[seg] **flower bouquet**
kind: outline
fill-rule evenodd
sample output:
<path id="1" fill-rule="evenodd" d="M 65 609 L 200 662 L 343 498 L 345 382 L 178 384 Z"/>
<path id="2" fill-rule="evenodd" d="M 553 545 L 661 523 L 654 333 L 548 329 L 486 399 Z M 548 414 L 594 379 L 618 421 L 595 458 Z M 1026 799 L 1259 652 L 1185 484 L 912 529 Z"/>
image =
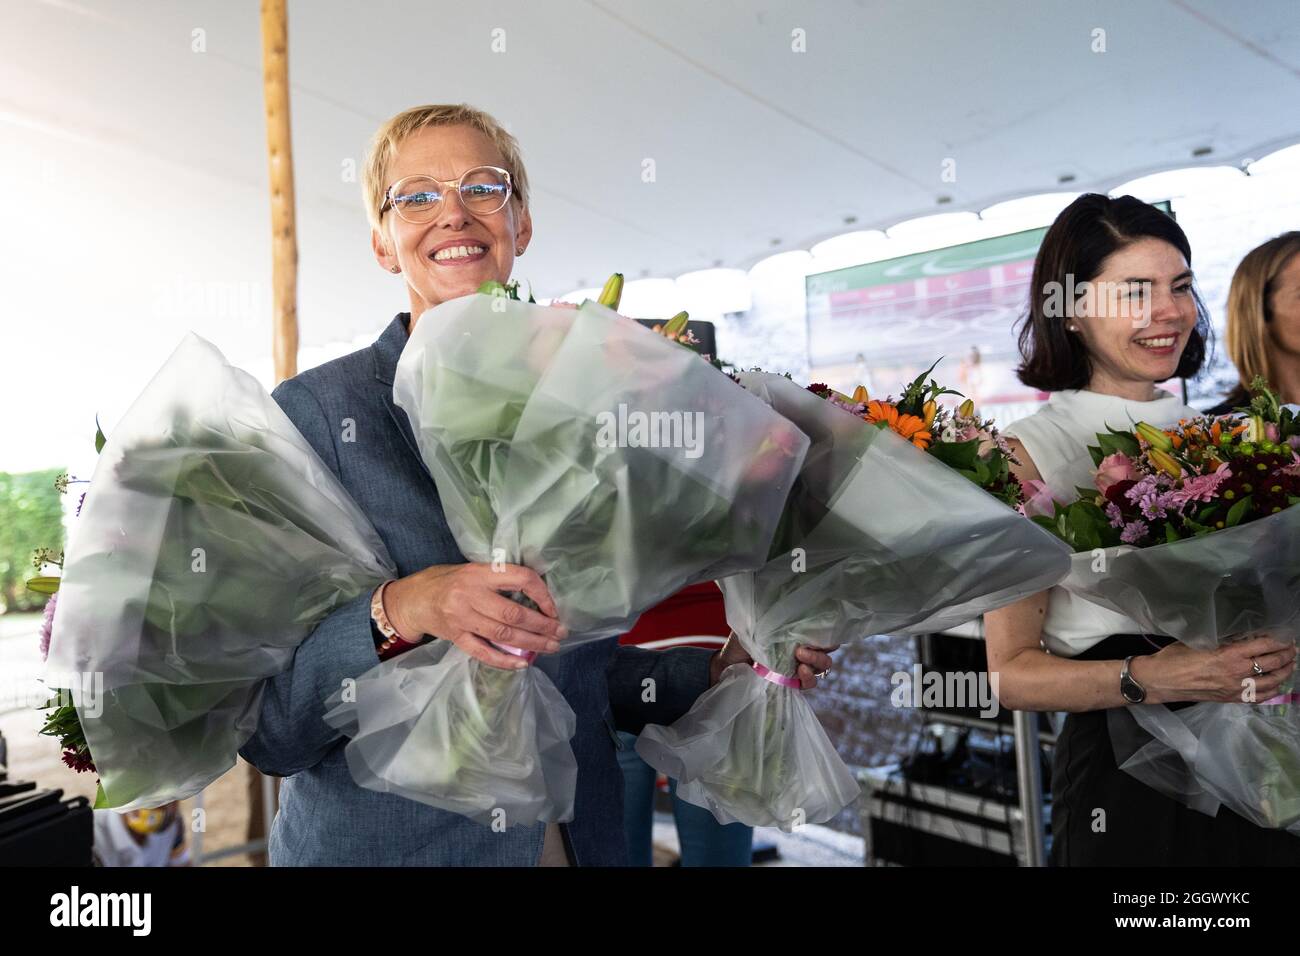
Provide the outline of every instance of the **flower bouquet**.
<path id="1" fill-rule="evenodd" d="M 216 347 L 192 334 L 185 338 L 104 442 L 63 566 L 46 669 L 46 686 L 71 689 L 77 718 L 102 786 L 100 805 L 121 810 L 151 807 L 193 795 L 234 765 L 238 749 L 257 727 L 262 681 L 287 667 L 297 646 L 328 613 L 394 574 L 394 566 L 377 532 L 301 434 L 253 377 L 228 365 Z"/>
<path id="2" fill-rule="evenodd" d="M 406 411 L 460 550 L 470 561 L 527 565 L 542 576 L 570 633 L 563 650 L 628 631 L 641 613 L 685 586 L 756 567 L 766 560 L 782 507 L 805 453 L 808 440 L 786 420 L 692 353 L 598 303 L 557 309 L 520 301 L 499 290 L 444 302 L 420 318 L 400 359 L 394 385 L 395 401 Z M 396 793 L 485 823 L 526 824 L 572 819 L 576 764 L 568 743 L 576 720 L 567 703 L 539 666 L 510 672 L 485 665 L 444 641 L 434 641 L 380 665 L 358 681 L 353 700 L 332 696 L 326 720 L 352 738 L 345 752 L 355 780 L 365 787 Z M 601 297 L 616 306 L 617 293 Z"/>
<path id="3" fill-rule="evenodd" d="M 860 791 L 793 680 L 795 646 L 827 646 L 878 633 L 919 633 L 951 627 L 1055 584 L 1068 571 L 1068 549 L 1007 506 L 1016 498 L 1006 471 L 1008 458 L 967 405 L 940 418 L 935 401 L 944 390 L 921 375 L 899 402 L 869 402 L 863 393 L 847 397 L 818 384 L 805 390 L 783 376 L 746 371 L 739 382 L 806 433 L 812 443 L 786 505 L 770 559 L 762 568 L 720 580 L 729 623 L 756 665 L 732 668 L 672 727 L 646 727 L 636 749 L 648 763 L 678 780 L 678 796 L 711 810 L 718 820 L 792 829 L 802 823 L 828 821 Z M 935 454 L 932 429 L 937 425 L 954 447 Z"/>
<path id="4" fill-rule="evenodd" d="M 1197 649 L 1211 649 L 1261 630 L 1286 638 L 1300 634 L 1300 507 L 1300 419 L 1258 379 L 1252 384 L 1252 402 L 1235 416 L 1186 418 L 1167 430 L 1140 423 L 1130 431 L 1108 430 L 1089 451 L 1097 467 L 1094 489 L 1078 488 L 1080 498 L 1034 519 L 1069 543 L 1076 553 L 1063 587 L 1088 600 L 1131 617 L 1147 632 L 1166 635 Z M 1203 702 L 1173 711 L 1162 705 L 1135 705 L 1112 712 L 1109 727 L 1121 767 L 1157 790 L 1213 816 L 1221 803 L 1258 825 L 1300 832 L 1300 716 L 1290 692 L 1260 703 L 1254 700 L 1252 679 L 1244 682 L 1242 703 Z"/>

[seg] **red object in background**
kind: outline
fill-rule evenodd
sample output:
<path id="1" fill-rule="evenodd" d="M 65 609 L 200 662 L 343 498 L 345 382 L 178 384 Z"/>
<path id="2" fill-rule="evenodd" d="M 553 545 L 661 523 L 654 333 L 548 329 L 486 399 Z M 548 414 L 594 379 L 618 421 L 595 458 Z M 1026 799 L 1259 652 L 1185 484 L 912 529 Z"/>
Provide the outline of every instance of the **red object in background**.
<path id="1" fill-rule="evenodd" d="M 635 645 L 653 649 L 678 646 L 694 646 L 714 649 L 721 647 L 731 632 L 726 620 L 722 593 L 716 583 L 709 581 L 687 587 L 642 614 L 631 631 L 621 636 L 619 641 L 620 645 Z"/>

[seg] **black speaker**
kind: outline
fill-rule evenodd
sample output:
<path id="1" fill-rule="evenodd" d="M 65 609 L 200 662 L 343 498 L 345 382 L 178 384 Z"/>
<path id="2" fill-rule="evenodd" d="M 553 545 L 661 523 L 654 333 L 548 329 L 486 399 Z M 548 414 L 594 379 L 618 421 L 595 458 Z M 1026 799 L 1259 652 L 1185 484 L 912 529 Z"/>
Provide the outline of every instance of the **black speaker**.
<path id="1" fill-rule="evenodd" d="M 93 811 L 86 797 L 63 798 L 63 790 L 38 789 L 32 782 L 6 781 L 0 785 L 0 865 L 1 866 L 34 867 L 65 866 L 92 866 Z"/>
<path id="2" fill-rule="evenodd" d="M 698 344 L 691 347 L 701 354 L 717 358 L 717 352 L 715 328 L 713 322 L 689 320 L 686 327 L 687 331 L 691 332 L 698 341 Z M 636 319 L 638 323 L 649 328 L 666 323 L 667 319 Z"/>

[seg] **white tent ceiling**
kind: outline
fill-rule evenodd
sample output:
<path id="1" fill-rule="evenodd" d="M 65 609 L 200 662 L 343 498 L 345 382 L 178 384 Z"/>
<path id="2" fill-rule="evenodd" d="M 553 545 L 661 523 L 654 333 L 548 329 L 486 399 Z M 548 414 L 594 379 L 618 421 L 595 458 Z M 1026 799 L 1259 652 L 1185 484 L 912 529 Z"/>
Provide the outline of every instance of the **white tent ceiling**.
<path id="1" fill-rule="evenodd" d="M 1149 171 L 1196 164 L 1235 164 L 1300 140 L 1300 12 L 1296 0 L 1107 0 L 1084 4 L 1064 0 L 743 2 L 564 0 L 432 4 L 418 0 L 290 0 L 289 21 L 303 344 L 311 346 L 369 335 L 405 305 L 400 283 L 373 264 L 354 171 L 374 127 L 397 110 L 421 102 L 468 101 L 497 115 L 522 141 L 534 189 L 535 240 L 515 270 L 545 296 L 595 284 L 616 268 L 633 278 L 748 265 L 774 252 L 807 247 L 831 235 L 1053 190 L 1107 189 Z M 208 335 L 237 360 L 269 351 L 269 217 L 257 0 L 3 0 L 0 4 L 0 138 L 5 164 L 0 260 L 6 340 L 32 337 L 12 320 L 59 313 L 63 347 L 101 355 L 122 348 L 124 331 L 144 337 L 142 367 L 154 368 L 187 326 Z M 654 161 L 654 182 L 642 181 L 647 159 Z"/>

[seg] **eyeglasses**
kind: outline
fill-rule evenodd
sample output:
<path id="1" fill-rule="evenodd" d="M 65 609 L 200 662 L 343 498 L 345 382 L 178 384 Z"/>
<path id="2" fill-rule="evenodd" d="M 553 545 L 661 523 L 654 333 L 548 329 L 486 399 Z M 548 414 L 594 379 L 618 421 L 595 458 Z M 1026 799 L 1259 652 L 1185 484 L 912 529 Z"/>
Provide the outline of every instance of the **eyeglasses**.
<path id="1" fill-rule="evenodd" d="M 388 188 L 379 215 L 391 208 L 404 220 L 413 224 L 422 224 L 432 221 L 442 208 L 442 202 L 447 190 L 455 189 L 464 208 L 473 215 L 484 215 L 497 212 L 505 206 L 513 192 L 510 173 L 503 168 L 487 165 L 471 168 L 456 180 L 442 181 L 429 176 L 416 175 L 403 178 Z"/>

